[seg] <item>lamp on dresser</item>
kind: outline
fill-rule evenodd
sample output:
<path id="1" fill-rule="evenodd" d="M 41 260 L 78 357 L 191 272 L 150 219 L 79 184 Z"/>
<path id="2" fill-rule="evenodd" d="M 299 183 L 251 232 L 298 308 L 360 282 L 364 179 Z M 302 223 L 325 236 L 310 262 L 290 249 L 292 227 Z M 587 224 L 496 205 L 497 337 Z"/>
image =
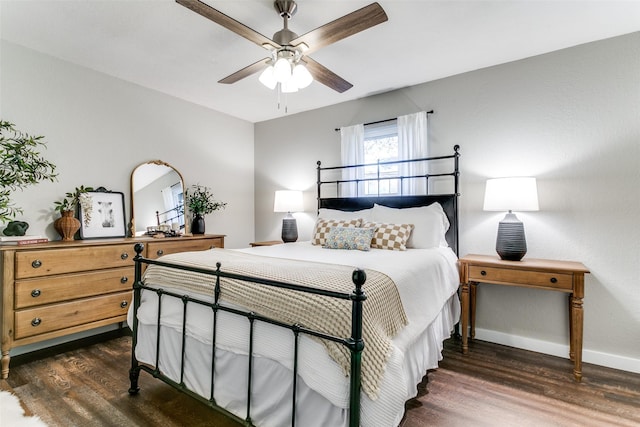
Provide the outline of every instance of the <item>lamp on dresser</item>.
<path id="1" fill-rule="evenodd" d="M 282 241 L 286 243 L 291 242 L 295 242 L 298 238 L 298 233 L 296 219 L 293 217 L 292 212 L 299 212 L 303 211 L 303 197 L 301 191 L 289 190 L 279 190 L 275 192 L 274 205 L 274 212 L 287 212 L 287 215 L 283 218 L 282 229 Z"/>
<path id="2" fill-rule="evenodd" d="M 527 251 L 524 226 L 512 211 L 539 211 L 536 180 L 532 177 L 507 177 L 503 178 L 488 179 L 486 185 L 483 211 L 508 211 L 504 218 L 499 224 L 496 245 L 496 251 L 502 260 L 519 261 L 523 258 Z"/>

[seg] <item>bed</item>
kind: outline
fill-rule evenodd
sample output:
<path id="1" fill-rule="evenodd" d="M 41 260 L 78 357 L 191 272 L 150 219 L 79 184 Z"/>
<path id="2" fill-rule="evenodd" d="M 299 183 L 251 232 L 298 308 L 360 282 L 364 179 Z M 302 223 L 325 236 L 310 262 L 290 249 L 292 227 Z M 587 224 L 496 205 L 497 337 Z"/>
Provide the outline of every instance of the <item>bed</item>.
<path id="1" fill-rule="evenodd" d="M 318 161 L 318 218 L 310 241 L 235 250 L 216 249 L 168 255 L 153 261 L 140 256 L 143 246 L 137 245 L 134 303 L 130 308 L 128 322 L 133 328 L 133 340 L 130 394 L 139 393 L 138 376 L 143 370 L 248 426 L 397 426 L 403 417 L 405 402 L 417 394 L 416 384 L 441 360 L 442 342 L 449 337 L 459 317 L 457 251 L 458 146 L 451 155 L 413 160 L 433 164 L 451 163 L 449 171 L 440 171 L 441 166 L 429 167 L 426 173 L 406 173 L 401 179 L 424 179 L 428 190 L 450 180 L 451 192 L 442 194 L 342 197 L 340 187 L 364 178 L 346 179 L 339 173 L 344 167 L 323 168 Z M 338 174 L 338 178 L 324 178 L 322 174 Z"/>

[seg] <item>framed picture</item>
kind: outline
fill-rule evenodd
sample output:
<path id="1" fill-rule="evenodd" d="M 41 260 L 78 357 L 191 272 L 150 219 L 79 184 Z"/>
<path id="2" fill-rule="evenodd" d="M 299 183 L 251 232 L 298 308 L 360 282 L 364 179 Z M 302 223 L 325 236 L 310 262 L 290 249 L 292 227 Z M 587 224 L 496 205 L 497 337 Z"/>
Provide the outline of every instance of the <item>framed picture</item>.
<path id="1" fill-rule="evenodd" d="M 81 223 L 80 234 L 81 239 L 124 237 L 126 236 L 125 213 L 124 206 L 124 194 L 121 192 L 112 192 L 101 187 L 94 191 L 86 193 L 91 197 L 91 208 L 84 209 L 81 205 L 79 208 L 79 219 Z"/>

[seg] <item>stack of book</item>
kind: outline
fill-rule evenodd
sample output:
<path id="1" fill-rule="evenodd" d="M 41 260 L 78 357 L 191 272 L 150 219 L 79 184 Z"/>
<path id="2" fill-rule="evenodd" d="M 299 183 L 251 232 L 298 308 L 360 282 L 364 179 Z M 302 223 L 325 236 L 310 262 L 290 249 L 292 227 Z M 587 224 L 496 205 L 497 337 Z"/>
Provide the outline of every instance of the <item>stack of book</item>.
<path id="1" fill-rule="evenodd" d="M 38 235 L 11 236 L 10 236 L 0 235 L 0 245 L 25 245 L 45 243 L 49 241 L 49 240 L 46 236 Z"/>

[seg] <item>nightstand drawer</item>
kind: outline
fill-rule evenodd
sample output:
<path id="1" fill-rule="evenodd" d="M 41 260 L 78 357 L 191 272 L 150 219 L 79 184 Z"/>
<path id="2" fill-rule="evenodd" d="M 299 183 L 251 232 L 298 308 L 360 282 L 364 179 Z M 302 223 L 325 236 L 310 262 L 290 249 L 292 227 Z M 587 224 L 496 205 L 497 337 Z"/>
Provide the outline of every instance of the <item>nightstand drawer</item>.
<path id="1" fill-rule="evenodd" d="M 532 270 L 521 270 L 470 265 L 469 270 L 469 281 L 505 284 L 513 284 L 527 286 L 545 287 L 554 289 L 571 290 L 573 285 L 573 274 L 543 272 Z"/>

